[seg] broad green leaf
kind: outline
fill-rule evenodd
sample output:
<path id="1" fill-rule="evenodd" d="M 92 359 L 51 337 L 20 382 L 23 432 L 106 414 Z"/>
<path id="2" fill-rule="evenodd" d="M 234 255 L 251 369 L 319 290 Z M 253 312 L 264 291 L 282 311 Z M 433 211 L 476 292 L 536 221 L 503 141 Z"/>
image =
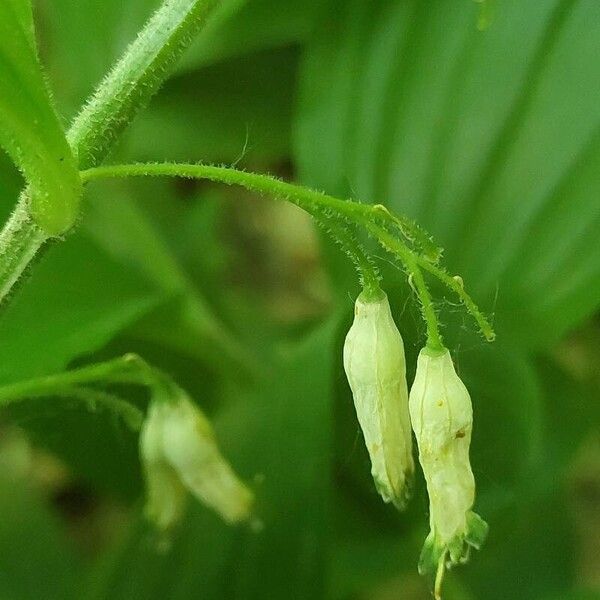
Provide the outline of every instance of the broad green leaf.
<path id="1" fill-rule="evenodd" d="M 550 487 L 555 484 L 557 473 L 564 473 L 569 467 L 586 436 L 591 436 L 600 424 L 600 407 L 598 403 L 598 387 L 577 380 L 567 373 L 552 360 L 537 360 L 537 369 L 543 389 L 543 426 L 545 441 L 544 460 L 535 474 L 541 486 Z"/>
<path id="2" fill-rule="evenodd" d="M 600 591 L 590 588 L 588 589 L 583 588 L 571 591 L 561 593 L 557 595 L 553 594 L 547 597 L 544 597 L 544 600 L 600 600 Z"/>
<path id="3" fill-rule="evenodd" d="M 287 46 L 304 41 L 312 31 L 322 12 L 322 0 L 305 0 L 301 3 L 290 0 L 227 0 L 205 31 L 195 42 L 182 62 L 182 69 L 194 68 L 214 61 L 243 55 L 265 49 Z"/>
<path id="4" fill-rule="evenodd" d="M 18 195 L 23 186 L 23 180 L 17 168 L 11 161 L 9 157 L 4 151 L 0 151 L 0 221 L 3 222 L 8 218 Z"/>
<path id="5" fill-rule="evenodd" d="M 121 330 L 156 306 L 164 297 L 133 271 L 127 271 L 100 251 L 95 244 L 78 233 L 62 244 L 51 247 L 36 266 L 35 272 L 0 316 L 0 382 L 7 383 L 63 370 L 74 358 L 101 348 Z"/>
<path id="6" fill-rule="evenodd" d="M 357 1 L 337 5 L 307 50 L 302 76 L 296 150 L 302 180 L 338 195 L 348 193 L 367 201 L 382 202 L 419 220 L 446 249 L 445 257 L 450 268 L 461 274 L 485 310 L 494 311 L 499 335 L 513 335 L 535 347 L 547 345 L 594 311 L 600 296 L 600 246 L 595 242 L 600 221 L 600 168 L 600 75 L 596 58 L 600 50 L 600 4 L 592 0 L 546 0 L 524 4 L 515 0 L 495 3 L 491 24 L 483 31 L 477 30 L 476 2 L 459 3 L 380 0 L 371 4 Z"/>
<path id="7" fill-rule="evenodd" d="M 63 129 L 54 110 L 44 77 L 36 55 L 31 19 L 31 9 L 28 3 L 13 0 L 0 3 L 0 143 L 23 173 L 31 188 L 31 211 L 38 224 L 50 235 L 60 234 L 71 226 L 76 217 L 81 188 L 75 160 L 67 143 Z"/>
<path id="8" fill-rule="evenodd" d="M 6 470 L 3 464 L 0 475 L 1 492 L 0 497 L 0 510 L 2 514 L 0 521 L 0 596 L 7 600 L 37 600 L 41 598 L 52 600 L 62 600 L 70 591 L 74 582 L 78 561 L 64 530 L 56 515 L 52 514 L 43 501 L 39 490 L 33 489 L 28 479 Z"/>
<path id="9" fill-rule="evenodd" d="M 153 315 L 149 315 L 136 328 L 138 337 L 159 343 L 179 350 L 186 354 L 206 361 L 223 374 L 230 376 L 233 372 L 248 374 L 254 367 L 251 360 L 232 334 L 219 319 L 210 305 L 180 265 L 175 254 L 161 232 L 148 215 L 148 209 L 140 205 L 131 197 L 133 188 L 117 184 L 102 187 L 93 193 L 85 215 L 84 226 L 100 247 L 116 260 L 141 273 L 150 281 L 169 299 L 176 300 Z M 162 189 L 157 181 L 152 181 L 142 190 L 148 190 L 148 194 L 155 194 Z M 167 218 L 172 220 L 175 213 L 175 204 Z M 141 192 L 141 201 L 148 203 L 149 199 Z M 169 199 L 175 203 L 175 197 L 169 193 Z"/>
<path id="10" fill-rule="evenodd" d="M 332 375 L 331 363 L 334 323 L 329 322 L 300 343 L 281 349 L 274 361 L 270 375 L 252 392 L 233 398 L 216 419 L 217 436 L 225 455 L 239 472 L 254 483 L 257 499 L 256 516 L 263 524 L 259 530 L 229 528 L 205 508 L 193 503 L 188 517 L 176 535 L 170 552 L 162 555 L 154 551 L 144 528 L 134 529 L 126 543 L 115 556 L 105 558 L 91 574 L 92 585 L 87 599 L 156 598 L 184 599 L 197 592 L 205 599 L 238 598 L 323 598 L 325 582 L 331 422 L 330 406 Z"/>
<path id="11" fill-rule="evenodd" d="M 35 47 L 35 36 L 33 18 L 32 8 L 30 0 L 6 0 L 6 3 L 12 11 L 18 21 L 23 32 L 26 38 L 34 49 Z"/>
<path id="12" fill-rule="evenodd" d="M 165 298 L 165 294 L 139 275 L 135 269 L 125 267 L 108 256 L 87 236 L 79 232 L 63 242 L 51 247 L 36 265 L 31 277 L 23 282 L 22 287 L 0 315 L 0 382 L 9 383 L 62 371 L 78 359 L 101 350 L 125 329 L 157 307 Z M 11 421 L 18 422 L 35 442 L 58 456 L 80 477 L 90 485 L 129 498 L 139 496 L 140 482 L 138 476 L 137 439 L 118 417 L 103 410 L 91 411 L 80 403 L 55 398 L 28 401 L 12 405 L 2 412 Z"/>

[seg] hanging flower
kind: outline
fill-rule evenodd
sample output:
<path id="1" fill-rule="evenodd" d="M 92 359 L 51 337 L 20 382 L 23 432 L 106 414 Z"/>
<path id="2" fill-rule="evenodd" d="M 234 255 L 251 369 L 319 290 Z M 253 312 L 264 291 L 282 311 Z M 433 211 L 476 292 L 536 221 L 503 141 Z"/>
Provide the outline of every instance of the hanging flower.
<path id="1" fill-rule="evenodd" d="M 146 515 L 159 529 L 166 530 L 175 524 L 180 518 L 184 509 L 187 491 L 191 492 L 198 500 L 214 509 L 227 523 L 235 523 L 249 518 L 253 499 L 252 493 L 239 479 L 219 451 L 211 425 L 204 415 L 187 397 L 183 390 L 170 386 L 167 394 L 157 394 L 152 400 L 140 438 L 140 452 L 145 474 L 147 489 Z"/>
<path id="2" fill-rule="evenodd" d="M 412 425 L 418 444 L 420 461 L 425 476 L 430 503 L 430 532 L 426 539 L 420 558 L 419 569 L 421 573 L 437 570 L 440 583 L 444 567 L 466 562 L 471 548 L 479 549 L 487 534 L 487 525 L 472 509 L 475 497 L 475 483 L 469 460 L 469 450 L 473 421 L 471 400 L 468 391 L 456 373 L 448 349 L 436 351 L 425 348 L 419 353 L 415 380 L 410 392 L 409 406 Z"/>
<path id="3" fill-rule="evenodd" d="M 405 358 L 402 338 L 393 320 L 387 296 L 382 292 L 378 298 L 364 298 L 362 294 L 356 299 L 354 321 L 347 335 L 344 347 L 344 367 L 352 391 L 358 419 L 371 461 L 371 471 L 377 490 L 385 502 L 391 502 L 400 509 L 404 508 L 409 497 L 414 469 L 412 454 L 412 443 L 408 405 L 408 392 L 405 373 Z"/>

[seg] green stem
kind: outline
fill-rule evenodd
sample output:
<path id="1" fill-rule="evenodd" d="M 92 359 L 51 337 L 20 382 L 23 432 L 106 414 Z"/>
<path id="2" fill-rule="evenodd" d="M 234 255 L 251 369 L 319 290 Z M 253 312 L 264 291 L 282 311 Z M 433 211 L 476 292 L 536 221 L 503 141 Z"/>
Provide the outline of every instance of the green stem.
<path id="1" fill-rule="evenodd" d="M 29 213 L 26 197 L 22 194 L 13 212 L 0 233 L 0 305 L 10 292 L 27 266 L 49 237 L 33 220 Z"/>
<path id="2" fill-rule="evenodd" d="M 129 354 L 116 359 L 62 373 L 40 377 L 0 387 L 0 408 L 16 402 L 34 398 L 50 397 L 69 398 L 78 400 L 89 406 L 102 406 L 119 416 L 135 431 L 140 429 L 144 414 L 135 405 L 92 386 L 99 384 L 131 384 L 154 388 L 173 385 L 169 378 L 134 354 Z"/>
<path id="3" fill-rule="evenodd" d="M 440 350 L 443 346 L 442 339 L 439 330 L 439 326 L 435 309 L 431 296 L 418 263 L 418 255 L 415 254 L 400 241 L 384 229 L 372 223 L 366 225 L 368 230 L 379 242 L 384 249 L 398 257 L 403 264 L 412 281 L 415 290 L 420 299 L 421 307 L 421 311 L 427 327 L 427 346 L 433 350 Z"/>
<path id="4" fill-rule="evenodd" d="M 315 220 L 342 249 L 345 254 L 352 260 L 359 275 L 361 285 L 363 289 L 363 295 L 365 299 L 378 299 L 383 295 L 379 284 L 380 279 L 377 271 L 370 258 L 354 235 L 354 232 L 348 230 L 346 223 L 342 222 L 335 218 L 323 212 L 314 211 L 310 213 Z"/>
<path id="5" fill-rule="evenodd" d="M 169 74 L 173 65 L 202 28 L 213 9 L 219 4 L 219 0 L 166 0 L 150 19 L 85 105 L 73 122 L 67 134 L 67 138 L 79 162 L 80 168 L 88 168 L 98 165 L 106 156 L 114 143 L 125 128 L 158 90 Z"/>
<path id="6" fill-rule="evenodd" d="M 80 168 L 97 166 L 106 156 L 114 143 L 125 128 L 149 101 L 169 74 L 172 66 L 202 28 L 213 8 L 218 4 L 220 0 L 165 0 L 100 85 L 75 119 L 67 134 L 67 138 Z M 48 237 L 30 219 L 30 201 L 29 192 L 24 190 L 13 213 L 0 233 L 0 303 L 4 300 Z"/>
<path id="7" fill-rule="evenodd" d="M 465 291 L 462 279 L 459 277 L 449 275 L 443 268 L 432 264 L 421 257 L 416 256 L 416 261 L 423 270 L 428 271 L 453 291 L 454 291 L 464 305 L 467 310 L 474 318 L 481 332 L 487 341 L 493 341 L 496 335 L 491 325 L 486 318 L 481 312 L 469 294 Z"/>
<path id="8" fill-rule="evenodd" d="M 66 389 L 99 382 L 144 385 L 151 385 L 157 381 L 157 377 L 151 367 L 136 355 L 130 354 L 113 360 L 61 373 L 18 382 L 0 387 L 0 406 L 20 399 L 34 396 L 58 394 Z"/>
<path id="9" fill-rule="evenodd" d="M 97 179 L 136 176 L 170 176 L 203 179 L 230 185 L 238 185 L 258 194 L 286 200 L 298 206 L 311 214 L 318 214 L 329 211 L 363 226 L 390 251 L 400 259 L 414 279 L 416 291 L 420 299 L 423 316 L 427 324 L 428 342 L 433 348 L 441 347 L 441 336 L 432 300 L 417 263 L 417 255 L 400 240 L 389 233 L 382 227 L 376 224 L 381 213 L 380 208 L 339 199 L 307 188 L 284 182 L 270 176 L 254 174 L 223 167 L 199 164 L 189 164 L 155 163 L 149 164 L 117 165 L 100 167 L 80 172 L 82 181 L 86 182 Z M 373 291 L 379 289 L 377 277 L 373 272 L 373 282 L 369 281 L 369 285 L 378 285 Z"/>
<path id="10" fill-rule="evenodd" d="M 225 167 L 201 164 L 169 163 L 146 163 L 140 164 L 108 165 L 85 170 L 80 173 L 83 182 L 109 178 L 125 178 L 133 176 L 165 176 L 207 180 L 228 185 L 236 185 L 258 194 L 291 202 L 309 213 L 314 210 L 329 210 L 362 225 L 367 221 L 380 218 L 379 211 L 375 211 L 373 206 L 336 198 L 308 188 L 288 183 L 271 176 L 252 173 Z"/>

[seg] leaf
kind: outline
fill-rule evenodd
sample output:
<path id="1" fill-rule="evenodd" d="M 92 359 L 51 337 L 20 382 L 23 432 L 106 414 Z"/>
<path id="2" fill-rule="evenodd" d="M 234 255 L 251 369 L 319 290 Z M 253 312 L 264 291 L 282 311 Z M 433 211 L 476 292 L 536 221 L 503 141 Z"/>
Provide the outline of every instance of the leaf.
<path id="1" fill-rule="evenodd" d="M 18 21 L 21 29 L 32 47 L 35 48 L 35 38 L 33 18 L 32 8 L 30 0 L 6 0 L 8 7 L 12 12 Z"/>
<path id="2" fill-rule="evenodd" d="M 462 576 L 472 590 L 474 598 L 488 598 L 492 600 L 502 600 L 506 598 L 517 598 L 525 600 L 534 600 L 559 592 L 561 597 L 575 587 L 575 564 L 574 557 L 575 541 L 569 516 L 568 505 L 565 498 L 555 490 L 551 493 L 531 498 L 523 497 L 517 510 L 508 510 L 490 521 L 490 533 L 482 553 L 471 560 L 469 567 L 463 571 Z M 505 575 L 510 570 L 510 576 Z"/>
<path id="3" fill-rule="evenodd" d="M 136 273 L 111 259 L 86 236 L 78 233 L 59 245 L 52 246 L 36 266 L 35 273 L 0 316 L 0 383 L 6 384 L 62 371 L 77 358 L 101 349 L 124 329 L 159 305 L 165 296 Z M 139 494 L 140 480 L 131 474 L 138 472 L 137 439 L 117 417 L 105 411 L 92 412 L 80 406 L 65 405 L 69 400 L 51 399 L 47 401 L 34 400 L 13 405 L 2 411 L 9 419 L 20 423 L 32 439 L 64 460 L 79 476 L 92 485 L 131 498 Z"/>
<path id="4" fill-rule="evenodd" d="M 28 2 L 12 0 L 0 3 L 0 143 L 23 173 L 31 188 L 31 211 L 37 222 L 47 233 L 53 235 L 62 233 L 72 224 L 76 216 L 81 188 L 76 164 L 53 106 L 36 54 L 31 17 L 31 8 Z"/>
<path id="5" fill-rule="evenodd" d="M 484 32 L 476 29 L 476 3 L 378 1 L 368 4 L 358 1 L 338 5 L 309 46 L 303 67 L 295 149 L 302 180 L 312 185 L 339 194 L 349 193 L 366 201 L 382 202 L 419 220 L 446 250 L 445 256 L 451 270 L 459 272 L 485 309 L 495 311 L 498 334 L 512 336 L 535 348 L 551 343 L 594 311 L 600 296 L 600 246 L 594 242 L 599 223 L 600 89 L 596 57 L 600 49 L 600 5 L 595 1 L 545 0 L 525 5 L 515 0 L 497 3 L 491 24 Z"/>
<path id="6" fill-rule="evenodd" d="M 96 241 L 112 258 L 141 273 L 161 291 L 165 297 L 175 301 L 152 315 L 148 315 L 136 328 L 138 336 L 177 349 L 194 358 L 199 358 L 227 376 L 231 376 L 232 369 L 246 377 L 257 367 L 233 335 L 217 317 L 214 310 L 180 265 L 175 254 L 145 210 L 130 197 L 132 188 L 116 184 L 101 189 L 110 191 L 110 197 L 101 196 L 101 191 L 92 195 L 84 221 L 85 228 Z M 166 218 L 173 221 L 175 212 L 175 199 L 172 193 L 167 198 L 173 202 L 172 208 Z M 160 189 L 158 181 L 150 181 L 151 188 Z M 150 200 L 141 192 L 142 202 Z M 148 193 L 156 194 L 154 190 Z"/>
<path id="7" fill-rule="evenodd" d="M 14 202 L 23 186 L 23 180 L 18 170 L 11 161 L 9 157 L 5 152 L 0 150 L 0 222 L 4 222 L 8 218 L 13 207 Z"/>
<path id="8" fill-rule="evenodd" d="M 549 487 L 555 484 L 557 475 L 567 471 L 586 437 L 592 436 L 600 421 L 600 408 L 597 401 L 598 391 L 597 387 L 577 380 L 566 372 L 554 360 L 538 359 L 536 366 L 544 392 L 543 409 L 544 418 L 543 423 L 544 436 L 547 441 L 544 448 L 544 460 L 535 474 L 540 484 Z"/>
<path id="9" fill-rule="evenodd" d="M 7 383 L 63 370 L 74 358 L 101 348 L 121 330 L 157 305 L 163 296 L 132 271 L 127 271 L 104 254 L 88 239 L 78 233 L 65 243 L 51 247 L 36 266 L 35 273 L 0 316 L 0 382 Z"/>
<path id="10" fill-rule="evenodd" d="M 197 39 L 182 62 L 182 69 L 186 70 L 228 58 L 237 57 L 262 50 L 288 46 L 304 41 L 313 29 L 322 11 L 322 0 L 306 0 L 302 3 L 291 0 L 230 0 L 223 3 L 221 8 L 202 36 Z"/>
<path id="11" fill-rule="evenodd" d="M 330 322 L 313 333 L 306 339 L 279 352 L 270 375 L 251 393 L 242 395 L 229 404 L 216 420 L 217 437 L 225 455 L 237 471 L 249 478 L 259 476 L 255 483 L 257 498 L 256 514 L 264 526 L 260 531 L 229 528 L 205 508 L 193 503 L 188 518 L 177 534 L 169 554 L 157 555 L 149 541 L 148 532 L 139 527 L 133 530 L 128 541 L 116 554 L 105 557 L 89 575 L 95 584 L 88 598 L 164 598 L 166 593 L 170 599 L 189 598 L 190 590 L 199 590 L 205 599 L 235 597 L 250 600 L 254 598 L 320 598 L 324 594 L 326 530 L 329 488 L 329 464 L 331 427 L 330 400 L 332 341 L 334 323 Z"/>

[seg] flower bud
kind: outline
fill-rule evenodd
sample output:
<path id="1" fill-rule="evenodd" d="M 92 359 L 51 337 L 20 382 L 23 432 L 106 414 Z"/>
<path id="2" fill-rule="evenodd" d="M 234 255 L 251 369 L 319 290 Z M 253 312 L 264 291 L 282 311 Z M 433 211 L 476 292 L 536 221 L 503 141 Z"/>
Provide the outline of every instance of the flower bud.
<path id="1" fill-rule="evenodd" d="M 344 347 L 344 367 L 353 396 L 357 415 L 371 461 L 371 471 L 377 490 L 385 502 L 392 502 L 400 509 L 404 508 L 409 497 L 414 469 L 412 454 L 412 443 L 408 405 L 408 392 L 405 373 L 405 358 L 402 338 L 393 320 L 387 296 L 383 293 L 378 299 L 366 299 L 361 295 L 356 299 L 354 321 L 347 335 Z"/>
<path id="2" fill-rule="evenodd" d="M 202 502 L 215 510 L 228 523 L 239 522 L 249 517 L 253 498 L 252 493 L 239 479 L 219 451 L 211 424 L 180 388 L 173 388 L 168 396 L 153 398 L 140 440 L 140 450 L 145 469 L 148 498 L 146 512 L 159 528 L 166 530 L 178 521 L 182 513 L 186 489 Z"/>
<path id="3" fill-rule="evenodd" d="M 174 470 L 165 462 L 163 454 L 163 436 L 160 403 L 152 401 L 140 437 L 140 453 L 146 481 L 146 493 L 147 497 L 145 511 L 147 518 L 154 523 L 161 530 L 166 530 L 179 521 L 184 511 L 186 499 L 186 491 Z"/>
<path id="4" fill-rule="evenodd" d="M 470 547 L 479 548 L 487 535 L 487 524 L 475 513 L 471 511 L 475 497 L 475 484 L 469 458 L 469 450 L 473 422 L 471 401 L 468 391 L 456 373 L 448 350 L 435 351 L 425 348 L 419 354 L 415 379 L 410 392 L 409 406 L 412 425 L 419 447 L 419 459 L 423 469 L 430 501 L 430 531 L 422 550 L 419 566 L 420 573 L 436 570 L 441 574 L 445 565 L 449 566 L 468 561 Z"/>

